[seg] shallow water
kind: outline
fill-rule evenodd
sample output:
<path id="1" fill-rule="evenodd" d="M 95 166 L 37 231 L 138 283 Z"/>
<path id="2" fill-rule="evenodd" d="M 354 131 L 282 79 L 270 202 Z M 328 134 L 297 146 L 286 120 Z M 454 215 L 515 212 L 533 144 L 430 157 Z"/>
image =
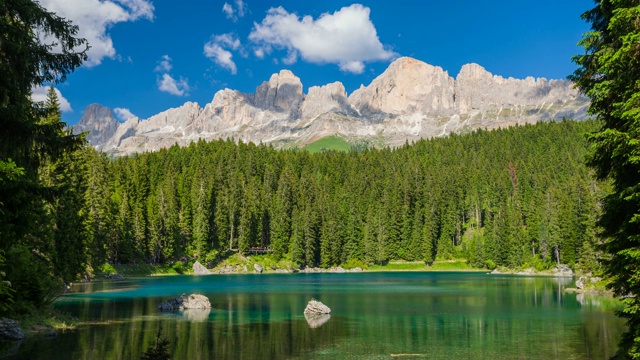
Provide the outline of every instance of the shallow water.
<path id="1" fill-rule="evenodd" d="M 387 359 L 395 355 L 406 355 L 399 358 L 460 359 L 603 359 L 613 355 L 625 325 L 612 314 L 618 304 L 606 298 L 581 297 L 563 292 L 563 288 L 572 286 L 572 279 L 467 273 L 405 273 L 229 275 L 149 277 L 110 282 L 75 285 L 73 293 L 62 297 L 55 306 L 89 324 L 53 337 L 40 336 L 23 341 L 7 358 L 12 359 L 137 359 L 153 340 L 160 323 L 174 359 Z M 209 296 L 212 310 L 160 313 L 155 309 L 158 303 L 170 297 L 196 292 Z M 331 317 L 308 320 L 302 315 L 306 302 L 312 298 L 320 300 L 332 309 Z"/>

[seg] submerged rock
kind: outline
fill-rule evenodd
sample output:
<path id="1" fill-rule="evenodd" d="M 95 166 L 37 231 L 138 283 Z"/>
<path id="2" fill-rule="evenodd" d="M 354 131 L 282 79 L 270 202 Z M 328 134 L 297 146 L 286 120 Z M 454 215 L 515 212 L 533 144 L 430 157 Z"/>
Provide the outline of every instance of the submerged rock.
<path id="1" fill-rule="evenodd" d="M 321 326 L 327 322 L 331 317 L 331 315 L 327 314 L 305 314 L 305 318 L 310 328 L 317 328 Z"/>
<path id="2" fill-rule="evenodd" d="M 5 318 L 0 318 L 0 339 L 13 340 L 21 340 L 25 338 L 24 334 L 16 321 L 11 319 Z"/>
<path id="3" fill-rule="evenodd" d="M 193 269 L 194 275 L 207 275 L 212 273 L 207 269 L 207 268 L 197 261 L 193 264 Z"/>
<path id="4" fill-rule="evenodd" d="M 331 309 L 319 301 L 315 300 L 310 300 L 312 301 L 309 301 L 304 311 L 305 316 L 306 315 L 312 315 L 329 314 L 331 311 Z"/>
<path id="5" fill-rule="evenodd" d="M 170 311 L 192 309 L 210 309 L 211 305 L 209 300 L 206 296 L 198 294 L 193 294 L 189 295 L 183 294 L 181 296 L 173 298 L 163 302 L 158 305 L 158 309 L 161 311 Z"/>
<path id="6" fill-rule="evenodd" d="M 203 322 L 207 320 L 211 311 L 211 309 L 188 309 L 181 312 L 182 316 L 182 317 L 187 320 L 193 322 Z"/>

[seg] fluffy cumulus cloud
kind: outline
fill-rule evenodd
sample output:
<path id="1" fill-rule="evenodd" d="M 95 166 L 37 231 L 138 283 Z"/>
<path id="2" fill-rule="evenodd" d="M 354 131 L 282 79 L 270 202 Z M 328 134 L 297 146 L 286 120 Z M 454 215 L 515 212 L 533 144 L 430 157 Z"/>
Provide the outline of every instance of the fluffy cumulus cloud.
<path id="1" fill-rule="evenodd" d="M 118 107 L 113 109 L 113 110 L 118 118 L 123 121 L 136 117 L 129 109 L 125 108 L 120 108 Z"/>
<path id="2" fill-rule="evenodd" d="M 174 79 L 170 74 L 164 73 L 158 80 L 158 86 L 159 90 L 175 95 L 180 96 L 187 95 L 190 88 L 187 80 L 182 78 L 178 80 Z"/>
<path id="3" fill-rule="evenodd" d="M 331 14 L 326 13 L 314 20 L 310 15 L 300 18 L 297 14 L 287 12 L 283 7 L 271 8 L 260 24 L 255 23 L 248 39 L 256 45 L 255 55 L 262 58 L 274 48 L 287 50 L 287 55 L 283 59 L 284 63 L 295 61 L 299 55 L 303 60 L 313 63 L 324 64 L 329 63 L 338 64 L 341 70 L 354 73 L 362 73 L 365 67 L 364 63 L 368 61 L 379 61 L 390 60 L 397 56 L 394 52 L 385 48 L 378 38 L 376 29 L 370 19 L 370 8 L 358 4 L 353 4 Z"/>
<path id="4" fill-rule="evenodd" d="M 87 39 L 91 47 L 88 52 L 88 61 L 84 64 L 89 67 L 99 65 L 105 58 L 116 58 L 116 49 L 108 30 L 117 23 L 135 21 L 139 19 L 153 19 L 154 6 L 147 0 L 40 0 L 41 5 L 47 9 L 69 20 L 79 27 L 78 36 Z"/>
<path id="5" fill-rule="evenodd" d="M 169 55 L 163 55 L 155 67 L 154 71 L 159 74 L 157 81 L 158 88 L 159 90 L 170 94 L 179 96 L 188 95 L 190 88 L 187 79 L 181 78 L 177 79 L 168 73 L 173 69 L 172 60 Z"/>
<path id="6" fill-rule="evenodd" d="M 235 7 L 231 4 L 225 2 L 222 9 L 228 19 L 230 19 L 235 22 L 239 19 L 238 18 L 244 17 L 247 9 L 246 5 L 243 0 L 235 0 Z"/>
<path id="7" fill-rule="evenodd" d="M 32 89 L 32 93 L 31 97 L 34 102 L 45 102 L 49 88 L 48 86 L 37 86 Z M 63 97 L 60 91 L 56 88 L 53 88 L 58 98 L 61 112 L 71 112 L 73 111 L 67 99 Z"/>
<path id="8" fill-rule="evenodd" d="M 233 55 L 230 50 L 238 51 L 241 47 L 241 44 L 238 38 L 232 33 L 225 34 L 212 36 L 211 40 L 204 45 L 204 55 L 219 66 L 228 70 L 233 74 L 237 74 L 237 67 L 233 59 Z"/>

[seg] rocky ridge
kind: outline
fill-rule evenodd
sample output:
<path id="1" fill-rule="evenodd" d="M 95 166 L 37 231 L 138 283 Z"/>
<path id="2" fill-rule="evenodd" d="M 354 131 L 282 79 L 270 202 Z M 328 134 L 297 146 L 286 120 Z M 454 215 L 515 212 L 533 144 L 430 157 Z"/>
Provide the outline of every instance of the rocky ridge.
<path id="1" fill-rule="evenodd" d="M 309 88 L 304 95 L 302 83 L 290 70 L 282 70 L 260 85 L 252 95 L 229 89 L 218 91 L 210 103 L 201 108 L 197 103 L 188 102 L 180 107 L 169 109 L 145 120 L 133 118 L 119 124 L 109 109 L 96 104 L 89 106 L 74 131 L 92 131 L 89 140 L 97 149 L 117 155 L 156 150 L 176 144 L 184 146 L 193 141 L 232 138 L 246 142 L 270 143 L 277 147 L 303 145 L 329 135 L 339 135 L 350 140 L 370 140 L 390 146 L 397 146 L 409 141 L 471 131 L 477 129 L 490 129 L 567 117 L 577 119 L 585 118 L 589 100 L 577 91 L 569 80 L 523 79 L 504 78 L 490 73 L 477 64 L 464 65 L 455 79 L 440 67 L 430 65 L 412 58 L 404 57 L 396 60 L 379 76 L 367 86 L 362 86 L 348 96 L 343 85 L 339 82 Z"/>

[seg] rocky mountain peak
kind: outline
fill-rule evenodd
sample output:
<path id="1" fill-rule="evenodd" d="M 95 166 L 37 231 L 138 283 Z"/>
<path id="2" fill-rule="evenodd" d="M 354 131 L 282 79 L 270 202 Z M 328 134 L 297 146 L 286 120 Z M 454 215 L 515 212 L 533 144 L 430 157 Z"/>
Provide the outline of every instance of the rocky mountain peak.
<path id="1" fill-rule="evenodd" d="M 313 86 L 309 88 L 308 93 L 301 107 L 301 117 L 304 119 L 310 119 L 326 113 L 333 112 L 348 114 L 356 112 L 351 107 L 349 103 L 344 85 L 340 82 L 336 82 L 321 86 Z"/>
<path id="2" fill-rule="evenodd" d="M 258 107 L 267 110 L 289 113 L 295 118 L 298 109 L 304 98 L 302 90 L 302 83 L 298 77 L 288 70 L 281 70 L 279 74 L 273 74 L 268 82 L 265 82 L 256 89 L 254 100 L 254 104 Z"/>
<path id="3" fill-rule="evenodd" d="M 389 115 L 406 115 L 418 112 L 447 112 L 453 108 L 454 80 L 440 67 L 433 66 L 412 58 L 403 57 L 396 60 L 379 76 L 368 86 L 354 91 L 349 98 L 351 104 L 363 114 L 368 115 L 383 113 Z"/>
<path id="4" fill-rule="evenodd" d="M 472 63 L 463 65 L 461 69 L 456 78 L 456 81 L 491 81 L 493 75 L 489 72 L 483 67 L 479 65 L 474 63 Z"/>
<path id="5" fill-rule="evenodd" d="M 85 131 L 90 131 L 86 139 L 92 144 L 102 144 L 107 142 L 115 133 L 118 127 L 119 123 L 115 118 L 111 109 L 96 103 L 87 106 L 80 120 L 73 128 L 73 131 L 76 135 Z"/>

